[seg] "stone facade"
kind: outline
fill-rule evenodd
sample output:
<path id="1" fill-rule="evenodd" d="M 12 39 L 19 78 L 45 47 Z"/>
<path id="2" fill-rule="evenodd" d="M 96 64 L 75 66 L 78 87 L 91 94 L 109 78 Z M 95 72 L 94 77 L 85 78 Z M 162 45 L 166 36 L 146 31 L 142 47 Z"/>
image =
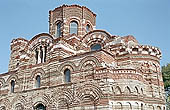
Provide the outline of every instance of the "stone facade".
<path id="1" fill-rule="evenodd" d="M 121 37 L 112 35 L 103 30 L 95 30 L 96 22 L 96 14 L 95 14 L 87 8 L 83 6 L 73 5 L 64 5 L 49 12 L 49 33 L 42 33 L 35 36 L 30 40 L 19 38 L 12 40 L 11 45 L 11 53 L 9 65 L 9 69 L 7 73 L 0 74 L 0 110 L 165 110 L 165 105 L 164 86 L 160 69 L 160 65 L 161 51 L 156 47 L 139 44 L 137 40 L 131 35 Z"/>

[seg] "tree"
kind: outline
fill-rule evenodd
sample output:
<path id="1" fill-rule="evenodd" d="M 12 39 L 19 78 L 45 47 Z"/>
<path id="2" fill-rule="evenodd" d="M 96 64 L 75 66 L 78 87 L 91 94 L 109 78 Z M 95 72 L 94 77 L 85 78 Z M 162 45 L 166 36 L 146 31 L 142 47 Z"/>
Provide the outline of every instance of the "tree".
<path id="1" fill-rule="evenodd" d="M 169 86 L 170 88 L 170 64 L 166 64 L 168 65 L 162 66 L 162 70 L 163 78 L 165 88 L 166 90 Z"/>
<path id="2" fill-rule="evenodd" d="M 164 85 L 166 92 L 165 90 L 166 94 L 166 105 L 167 109 L 165 110 L 170 110 L 170 64 L 165 65 L 167 66 L 162 66 L 162 71 L 163 77 Z"/>

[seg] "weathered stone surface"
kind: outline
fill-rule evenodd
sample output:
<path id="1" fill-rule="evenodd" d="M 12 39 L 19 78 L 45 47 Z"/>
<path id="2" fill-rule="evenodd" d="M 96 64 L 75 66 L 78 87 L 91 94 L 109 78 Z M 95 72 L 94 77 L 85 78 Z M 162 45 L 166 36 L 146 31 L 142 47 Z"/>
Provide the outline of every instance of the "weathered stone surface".
<path id="1" fill-rule="evenodd" d="M 12 40 L 11 45 L 11 53 L 9 65 L 9 72 L 0 75 L 0 110 L 32 110 L 43 106 L 48 110 L 140 110 L 165 110 L 165 103 L 164 88 L 161 71 L 160 70 L 160 62 L 161 53 L 158 48 L 146 45 L 142 45 L 131 35 L 122 37 L 118 36 L 113 36 L 103 30 L 95 30 L 96 15 L 86 7 L 75 5 L 64 5 L 49 12 L 50 32 L 49 33 L 42 33 L 35 36 L 30 40 L 26 40 L 22 38 Z M 77 33 L 70 35 L 70 22 L 77 21 L 78 27 Z M 56 37 L 57 32 L 57 23 L 61 23 L 60 29 L 61 33 L 60 37 Z M 101 49 L 95 50 L 90 49 L 96 44 L 100 44 Z M 86 29 L 86 25 L 90 25 L 89 32 Z M 11 83 L 13 81 L 16 83 L 13 87 Z M 69 75 L 68 70 L 70 73 L 70 78 Z"/>

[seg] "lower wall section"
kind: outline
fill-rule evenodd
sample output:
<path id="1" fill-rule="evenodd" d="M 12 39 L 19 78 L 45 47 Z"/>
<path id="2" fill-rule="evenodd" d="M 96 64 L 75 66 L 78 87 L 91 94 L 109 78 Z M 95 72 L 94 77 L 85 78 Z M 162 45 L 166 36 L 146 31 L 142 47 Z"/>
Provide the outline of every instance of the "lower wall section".
<path id="1" fill-rule="evenodd" d="M 69 83 L 53 87 L 36 88 L 36 89 L 19 92 L 13 93 L 9 93 L 8 95 L 2 96 L 0 98 L 0 110 L 94 110 L 99 109 L 103 110 L 108 109 L 108 100 L 105 96 L 102 91 L 97 84 L 90 82 L 83 82 L 85 83 L 75 84 Z"/>
<path id="2" fill-rule="evenodd" d="M 6 95 L 0 97 L 0 110 L 165 110 L 165 106 L 157 99 L 153 99 L 145 97 L 141 100 L 140 97 L 134 96 L 134 94 L 126 95 L 126 92 L 122 92 L 122 94 L 108 94 L 108 93 L 110 86 L 106 86 L 109 84 L 105 82 L 93 81 L 95 80 L 91 81 L 85 81 L 87 82 L 72 84 L 74 83 L 69 83 L 51 87 L 42 87 L 30 90 L 19 92 L 14 93 L 10 93 Z"/>
<path id="3" fill-rule="evenodd" d="M 109 101 L 109 110 L 166 110 L 165 107 L 165 105 L 160 104 L 156 104 L 146 103 L 139 101 Z"/>

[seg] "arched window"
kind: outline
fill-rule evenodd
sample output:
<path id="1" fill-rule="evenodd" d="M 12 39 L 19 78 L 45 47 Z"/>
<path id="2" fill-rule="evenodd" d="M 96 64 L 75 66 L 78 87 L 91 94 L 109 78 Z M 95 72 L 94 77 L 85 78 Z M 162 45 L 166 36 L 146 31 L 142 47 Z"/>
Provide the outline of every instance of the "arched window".
<path id="1" fill-rule="evenodd" d="M 35 51 L 36 64 L 38 63 L 38 57 L 39 51 L 38 53 L 37 47 Z"/>
<path id="2" fill-rule="evenodd" d="M 88 23 L 86 26 L 86 31 L 89 32 L 90 30 L 90 25 Z"/>
<path id="3" fill-rule="evenodd" d="M 15 81 L 13 79 L 11 82 L 11 93 L 14 93 L 15 83 Z"/>
<path id="4" fill-rule="evenodd" d="M 101 45 L 99 44 L 95 44 L 91 46 L 91 50 L 93 51 L 100 50 L 101 49 Z"/>
<path id="5" fill-rule="evenodd" d="M 78 32 L 78 23 L 76 21 L 72 21 L 70 24 L 70 34 L 74 34 L 72 33 L 77 34 Z"/>
<path id="6" fill-rule="evenodd" d="M 70 74 L 71 76 L 70 72 L 71 73 L 69 69 L 67 69 L 64 71 L 65 81 L 66 82 L 71 82 L 71 77 Z"/>
<path id="7" fill-rule="evenodd" d="M 44 49 L 45 53 L 44 51 L 44 62 L 46 62 L 47 52 L 47 46 L 45 46 Z"/>
<path id="8" fill-rule="evenodd" d="M 39 88 L 40 87 L 41 79 L 39 75 L 37 75 L 36 80 L 36 88 Z"/>
<path id="9" fill-rule="evenodd" d="M 61 33 L 61 22 L 58 22 L 56 26 L 56 37 L 60 37 Z"/>
<path id="10" fill-rule="evenodd" d="M 43 50 L 41 45 L 40 47 L 40 55 L 41 63 L 43 63 Z"/>
<path id="11" fill-rule="evenodd" d="M 41 63 L 42 63 L 46 62 L 47 52 L 47 45 L 42 46 L 44 45 L 42 45 L 38 47 L 35 49 L 35 56 L 36 64 Z"/>
<path id="12" fill-rule="evenodd" d="M 38 104 L 35 109 L 36 110 L 46 110 L 46 107 L 42 104 Z"/>

